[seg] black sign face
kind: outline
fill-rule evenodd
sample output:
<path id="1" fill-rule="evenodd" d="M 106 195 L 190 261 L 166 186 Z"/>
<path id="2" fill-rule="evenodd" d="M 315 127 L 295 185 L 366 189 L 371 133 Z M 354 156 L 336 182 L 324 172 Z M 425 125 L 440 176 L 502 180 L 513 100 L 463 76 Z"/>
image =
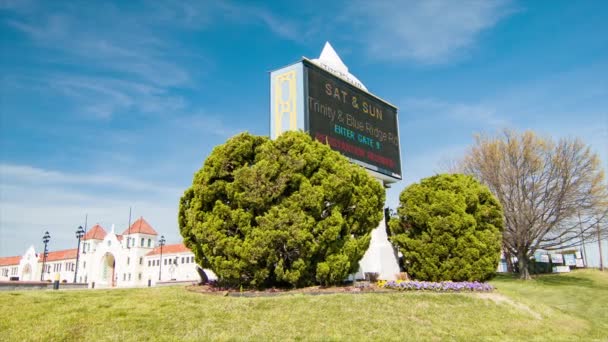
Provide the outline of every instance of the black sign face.
<path id="1" fill-rule="evenodd" d="M 320 142 L 327 143 L 335 150 L 352 159 L 365 163 L 368 168 L 394 178 L 401 179 L 401 170 L 399 144 L 397 116 L 397 109 L 383 101 L 323 70 L 316 66 L 305 63 L 308 82 L 307 106 L 309 127 L 310 134 Z"/>

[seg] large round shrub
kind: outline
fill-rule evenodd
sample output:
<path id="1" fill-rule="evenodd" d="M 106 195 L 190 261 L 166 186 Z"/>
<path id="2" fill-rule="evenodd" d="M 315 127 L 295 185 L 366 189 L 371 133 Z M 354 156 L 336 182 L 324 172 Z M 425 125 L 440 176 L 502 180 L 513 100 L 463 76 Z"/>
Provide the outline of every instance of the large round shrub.
<path id="1" fill-rule="evenodd" d="M 186 190 L 180 202 L 179 215 L 180 231 L 185 243 L 194 253 L 199 264 L 214 271 L 222 283 L 233 286 L 240 285 L 258 287 L 281 286 L 306 286 L 314 283 L 329 284 L 341 282 L 350 274 L 358 271 L 358 264 L 369 244 L 371 231 L 381 221 L 385 195 L 382 186 L 360 167 L 351 163 L 341 155 L 302 132 L 287 132 L 275 140 L 244 133 L 236 136 L 214 149 L 194 178 L 192 186 Z"/>
<path id="2" fill-rule="evenodd" d="M 416 279 L 434 281 L 484 281 L 494 276 L 499 262 L 503 224 L 502 207 L 486 186 L 482 185 L 470 176 L 459 174 L 439 175 L 422 180 L 420 184 L 414 184 L 405 189 L 400 195 L 400 206 L 397 211 L 398 217 L 390 221 L 391 241 L 398 246 L 403 255 L 407 272 Z"/>

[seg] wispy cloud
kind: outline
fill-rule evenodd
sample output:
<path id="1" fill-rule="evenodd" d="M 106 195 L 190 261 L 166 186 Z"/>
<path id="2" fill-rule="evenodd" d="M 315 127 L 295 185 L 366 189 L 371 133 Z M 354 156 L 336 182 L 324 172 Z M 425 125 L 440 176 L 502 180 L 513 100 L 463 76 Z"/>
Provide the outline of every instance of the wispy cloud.
<path id="1" fill-rule="evenodd" d="M 184 115 L 173 119 L 173 123 L 182 130 L 189 131 L 203 132 L 223 138 L 228 138 L 244 130 L 234 123 L 228 124 L 226 120 L 222 120 L 219 115 L 212 115 L 200 111 L 191 115 Z"/>
<path id="2" fill-rule="evenodd" d="M 183 189 L 165 185 L 142 181 L 133 177 L 94 173 L 71 173 L 25 165 L 0 163 L 0 249 L 3 255 L 22 253 L 30 244 L 38 242 L 44 230 L 50 230 L 52 238 L 52 249 L 70 248 L 74 245 L 73 232 L 78 225 L 83 225 L 84 215 L 89 214 L 89 224 L 99 222 L 109 229 L 112 223 L 117 225 L 117 233 L 121 233 L 128 223 L 129 206 L 134 208 L 134 217 L 144 215 L 156 229 L 170 240 L 176 242 L 180 240 L 176 222 L 177 208 Z"/>
<path id="3" fill-rule="evenodd" d="M 3 163 L 0 166 L 0 179 L 2 179 L 0 186 L 21 184 L 25 184 L 35 186 L 73 186 L 77 187 L 88 186 L 102 186 L 106 188 L 123 191 L 140 191 L 158 194 L 174 193 L 180 191 L 176 188 L 163 186 L 147 182 L 142 181 L 138 179 L 115 175 L 101 174 L 87 174 L 69 173 L 58 171 L 39 168 L 28 165 L 11 164 Z"/>
<path id="4" fill-rule="evenodd" d="M 444 63 L 459 57 L 474 45 L 480 33 L 491 28 L 515 10 L 510 0 L 485 1 L 481 0 L 461 1 L 440 0 L 418 1 L 411 0 L 397 1 L 370 1 L 358 0 L 351 4 L 346 12 L 345 21 L 352 24 L 358 32 L 355 36 L 359 39 L 363 37 L 368 54 L 371 58 L 379 60 L 402 60 L 425 64 L 433 64 Z"/>
<path id="5" fill-rule="evenodd" d="M 401 111 L 405 111 L 415 113 L 417 117 L 427 118 L 432 120 L 445 119 L 453 121 L 478 124 L 481 127 L 493 128 L 495 129 L 511 125 L 508 120 L 498 115 L 495 108 L 487 105 L 479 104 L 452 103 L 436 99 L 428 98 L 416 99 L 418 98 L 408 98 L 401 102 Z"/>
<path id="6" fill-rule="evenodd" d="M 71 98 L 75 103 L 80 105 L 85 113 L 89 113 L 92 117 L 107 119 L 111 117 L 116 113 L 124 113 L 132 111 L 143 113 L 160 113 L 175 112 L 183 109 L 186 105 L 185 100 L 180 96 L 174 95 L 164 88 L 136 81 L 102 77 L 84 77 L 65 75 L 45 78 L 49 86 L 66 96 Z"/>
<path id="7" fill-rule="evenodd" d="M 16 80 L 28 78 L 26 84 L 52 91 L 68 101 L 76 115 L 107 120 L 118 114 L 138 112 L 144 114 L 180 110 L 189 104 L 173 90 L 193 87 L 196 82 L 192 77 L 193 73 L 187 66 L 195 63 L 184 63 L 184 57 L 190 61 L 203 61 L 202 55 L 185 56 L 176 40 L 168 39 L 169 30 L 163 30 L 167 24 L 146 13 L 135 13 L 120 9 L 113 5 L 98 4 L 82 7 L 76 7 L 66 3 L 47 8 L 45 3 L 27 4 L 15 4 L 6 7 L 16 13 L 21 10 L 20 14 L 7 16 L 2 24 L 25 35 L 40 53 L 26 56 L 34 64 L 47 69 L 51 68 L 56 72 L 24 71 L 6 78 Z"/>
<path id="8" fill-rule="evenodd" d="M 301 31 L 302 31 L 301 23 L 298 24 L 296 20 L 290 19 L 273 12 L 260 5 L 255 6 L 247 4 L 224 1 L 220 2 L 216 2 L 217 9 L 224 15 L 231 20 L 237 23 L 246 24 L 259 23 L 264 25 L 272 32 L 281 37 L 291 40 L 297 40 L 302 37 Z"/>

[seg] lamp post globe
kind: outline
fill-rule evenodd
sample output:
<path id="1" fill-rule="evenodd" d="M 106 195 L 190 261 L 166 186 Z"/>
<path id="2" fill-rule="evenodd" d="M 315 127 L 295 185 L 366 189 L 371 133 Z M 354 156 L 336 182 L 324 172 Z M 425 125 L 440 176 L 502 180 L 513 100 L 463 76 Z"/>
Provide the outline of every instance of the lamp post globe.
<path id="1" fill-rule="evenodd" d="M 40 281 L 43 281 L 44 277 L 45 268 L 46 260 L 48 255 L 48 251 L 47 247 L 51 237 L 48 231 L 47 230 L 43 236 L 42 241 L 44 244 L 43 260 L 41 276 Z"/>
<path id="2" fill-rule="evenodd" d="M 158 243 L 159 243 L 160 249 L 160 253 L 159 272 L 159 281 L 161 280 L 162 268 L 162 264 L 163 246 L 164 246 L 166 241 L 163 235 L 161 235 L 161 237 Z"/>
<path id="3" fill-rule="evenodd" d="M 76 231 L 75 235 L 78 241 L 77 250 L 76 261 L 74 277 L 74 281 L 72 282 L 76 283 L 77 281 L 77 276 L 79 261 L 80 248 L 80 244 L 81 240 L 84 235 L 84 230 L 82 226 L 79 226 Z"/>

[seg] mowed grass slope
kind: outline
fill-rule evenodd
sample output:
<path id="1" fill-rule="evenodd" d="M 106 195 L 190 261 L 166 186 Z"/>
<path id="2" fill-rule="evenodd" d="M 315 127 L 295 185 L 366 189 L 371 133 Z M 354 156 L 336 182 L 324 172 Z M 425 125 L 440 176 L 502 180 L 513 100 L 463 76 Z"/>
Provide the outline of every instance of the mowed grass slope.
<path id="1" fill-rule="evenodd" d="M 595 271 L 581 271 L 570 274 L 544 276 L 529 282 L 524 282 L 508 277 L 501 277 L 492 282 L 499 289 L 491 294 L 449 294 L 423 293 L 306 295 L 302 294 L 259 298 L 237 298 L 187 292 L 183 287 L 80 291 L 8 292 L 0 293 L 0 340 L 14 341 L 29 340 L 256 340 L 347 340 L 542 340 L 608 340 L 608 274 Z"/>

